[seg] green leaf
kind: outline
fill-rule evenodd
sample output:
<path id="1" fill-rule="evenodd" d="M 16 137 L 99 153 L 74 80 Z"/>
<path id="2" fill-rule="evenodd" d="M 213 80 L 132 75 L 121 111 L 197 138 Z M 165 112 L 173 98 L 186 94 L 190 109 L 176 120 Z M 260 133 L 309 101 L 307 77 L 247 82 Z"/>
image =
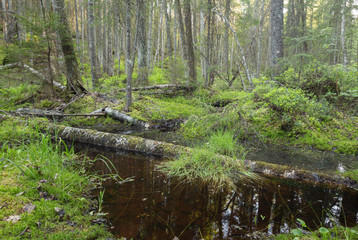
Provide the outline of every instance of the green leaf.
<path id="1" fill-rule="evenodd" d="M 299 237 L 303 236 L 302 230 L 300 229 L 295 229 L 291 230 L 291 232 L 294 236 Z"/>
<path id="2" fill-rule="evenodd" d="M 329 233 L 329 230 L 327 228 L 323 227 L 321 227 L 320 229 L 319 227 L 319 232 L 323 235 L 325 235 Z"/>
<path id="3" fill-rule="evenodd" d="M 306 223 L 301 219 L 298 218 L 297 221 L 301 223 L 300 224 L 303 226 L 301 227 L 307 227 Z"/>

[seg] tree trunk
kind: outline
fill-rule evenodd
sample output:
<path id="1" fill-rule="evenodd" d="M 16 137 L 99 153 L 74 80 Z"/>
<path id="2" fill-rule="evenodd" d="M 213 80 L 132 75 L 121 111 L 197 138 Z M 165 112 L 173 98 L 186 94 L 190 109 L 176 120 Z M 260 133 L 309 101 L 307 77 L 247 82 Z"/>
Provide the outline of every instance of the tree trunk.
<path id="1" fill-rule="evenodd" d="M 206 59 L 205 63 L 206 67 L 205 80 L 205 87 L 208 88 L 209 86 L 209 80 L 211 65 L 210 57 L 211 47 L 210 49 L 211 43 L 210 45 L 211 37 L 211 16 L 212 8 L 211 4 L 211 0 L 208 0 L 208 11 L 207 24 L 207 28 L 206 47 Z"/>
<path id="2" fill-rule="evenodd" d="M 127 76 L 127 83 L 126 98 L 126 102 L 124 110 L 125 112 L 129 112 L 132 104 L 132 76 L 134 64 L 132 61 L 131 54 L 131 0 L 126 0 L 126 51 L 126 56 Z"/>
<path id="3" fill-rule="evenodd" d="M 201 0 L 200 5 L 201 5 L 200 14 L 200 35 L 201 41 L 200 48 L 202 53 L 200 58 L 201 64 L 201 73 L 203 78 L 206 79 L 207 70 L 206 63 L 206 57 L 205 59 L 206 54 L 206 50 L 203 39 L 204 39 L 205 29 L 205 14 L 203 4 L 204 3 L 203 0 Z"/>
<path id="4" fill-rule="evenodd" d="M 154 10 L 153 1 L 155 0 L 149 0 L 150 7 L 149 8 L 149 13 L 148 30 L 148 34 L 147 51 L 147 64 L 148 68 L 151 68 L 152 53 L 153 39 L 153 20 Z"/>
<path id="5" fill-rule="evenodd" d="M 342 4 L 342 8 L 341 13 L 342 13 L 341 28 L 341 45 L 342 49 L 343 65 L 346 69 L 348 62 L 347 57 L 346 40 L 345 36 L 346 20 L 346 0 L 343 0 Z"/>
<path id="6" fill-rule="evenodd" d="M 277 64 L 280 59 L 284 56 L 283 34 L 283 0 L 271 0 L 271 59 L 271 66 L 274 70 L 274 72 L 278 72 L 279 70 Z"/>
<path id="7" fill-rule="evenodd" d="M 191 84 L 195 84 L 196 82 L 196 73 L 195 56 L 193 43 L 192 30 L 191 10 L 190 4 L 190 0 L 184 0 L 184 13 L 185 17 L 186 33 L 186 39 L 188 54 L 188 59 L 189 75 L 189 79 Z"/>
<path id="8" fill-rule="evenodd" d="M 57 28 L 60 39 L 62 50 L 64 56 L 66 71 L 67 82 L 67 86 L 68 90 L 77 94 L 81 93 L 86 91 L 81 83 L 81 79 L 78 65 L 77 60 L 72 41 L 67 19 L 64 2 L 64 0 L 52 0 L 54 11 L 57 15 L 59 23 L 62 23 L 58 29 Z"/>
<path id="9" fill-rule="evenodd" d="M 168 14 L 167 5 L 167 1 L 165 0 L 163 0 L 163 9 L 165 16 L 166 29 L 167 39 L 167 43 L 168 57 L 170 57 L 170 59 L 173 55 L 172 38 L 171 34 L 170 19 Z"/>
<path id="10" fill-rule="evenodd" d="M 147 48 L 146 27 L 146 15 L 147 17 L 146 10 L 146 5 L 144 0 L 137 0 L 137 2 L 139 13 L 138 18 L 139 16 L 137 29 L 138 33 L 138 81 L 139 85 L 144 86 L 148 85 L 148 76 L 147 55 Z"/>
<path id="11" fill-rule="evenodd" d="M 94 20 L 94 0 L 88 0 L 88 38 L 90 57 L 91 72 L 92 82 L 92 86 L 94 90 L 97 86 L 98 84 L 97 65 L 97 60 L 95 42 Z"/>
<path id="12" fill-rule="evenodd" d="M 181 10 L 180 1 L 181 0 L 174 0 L 175 2 L 175 6 L 178 18 L 177 20 L 179 27 L 179 31 L 181 42 L 182 47 L 183 59 L 186 62 L 188 59 L 188 53 L 186 39 L 185 35 L 183 19 Z"/>
<path id="13" fill-rule="evenodd" d="M 264 12 L 265 0 L 262 0 L 261 12 L 260 13 L 261 16 L 259 30 L 258 44 L 257 57 L 257 67 L 256 76 L 258 77 L 260 73 L 261 69 L 261 51 L 262 39 L 262 35 L 264 24 L 264 20 L 265 16 Z"/>
<path id="14" fill-rule="evenodd" d="M 229 71 L 229 28 L 226 24 L 224 29 L 223 44 L 223 69 L 224 75 L 228 82 L 230 74 Z M 226 0 L 225 12 L 225 16 L 230 22 L 230 13 L 231 9 L 230 4 L 231 0 Z"/>

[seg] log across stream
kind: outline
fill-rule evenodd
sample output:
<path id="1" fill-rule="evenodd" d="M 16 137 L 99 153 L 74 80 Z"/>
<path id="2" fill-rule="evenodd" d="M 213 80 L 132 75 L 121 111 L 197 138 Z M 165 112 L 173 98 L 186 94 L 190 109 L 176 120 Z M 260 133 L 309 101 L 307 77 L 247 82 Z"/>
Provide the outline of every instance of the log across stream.
<path id="1" fill-rule="evenodd" d="M 178 145 L 134 136 L 124 135 L 102 132 L 94 130 L 62 126 L 63 125 L 48 124 L 48 130 L 57 136 L 67 140 L 69 140 L 93 144 L 106 147 L 111 147 L 119 149 L 132 151 L 155 155 L 167 157 L 173 157 L 182 152 L 186 152 L 190 153 L 192 149 Z M 257 161 L 248 160 L 244 160 L 243 163 L 245 167 L 256 173 L 266 176 L 283 178 L 303 181 L 318 184 L 328 184 L 334 186 L 348 187 L 357 190 L 358 188 L 358 183 L 350 179 L 304 170 L 296 169 L 291 167 L 275 164 Z"/>

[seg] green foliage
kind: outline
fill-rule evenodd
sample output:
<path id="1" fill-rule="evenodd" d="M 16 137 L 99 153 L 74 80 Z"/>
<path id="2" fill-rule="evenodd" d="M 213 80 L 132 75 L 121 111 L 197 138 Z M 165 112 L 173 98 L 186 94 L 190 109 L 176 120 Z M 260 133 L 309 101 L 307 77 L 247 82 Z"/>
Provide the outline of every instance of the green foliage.
<path id="1" fill-rule="evenodd" d="M 27 144 L 16 146 L 4 144 L 0 151 L 0 203 L 6 203 L 0 210 L 0 218 L 3 219 L 17 214 L 22 219 L 16 223 L 4 221 L 0 221 L 0 236 L 5 239 L 18 239 L 22 238 L 43 239 L 45 235 L 47 239 L 103 239 L 112 235 L 106 231 L 105 226 L 92 226 L 90 220 L 97 217 L 83 214 L 85 210 L 89 208 L 90 204 L 88 200 L 83 197 L 83 193 L 89 189 L 91 176 L 84 175 L 85 167 L 89 163 L 84 160 L 83 165 L 78 164 L 72 148 L 68 148 L 61 142 L 53 144 L 51 138 L 40 133 L 36 132 L 36 136 L 30 140 Z M 36 207 L 32 212 L 24 212 L 23 207 L 30 203 Z M 63 220 L 55 210 L 56 207 L 64 210 L 65 214 Z M 69 226 L 68 221 L 74 222 Z M 19 129 L 13 129 L 13 131 L 19 131 Z M 28 228 L 28 232 L 23 230 Z M 22 133 L 16 133 L 18 136 Z"/>
<path id="2" fill-rule="evenodd" d="M 358 183 L 358 169 L 354 169 L 356 170 L 350 170 L 343 173 L 343 176 L 351 178 L 351 179 L 357 181 Z"/>
<path id="3" fill-rule="evenodd" d="M 165 69 L 155 66 L 150 74 L 148 78 L 149 82 L 149 85 L 154 85 L 165 84 L 169 83 L 168 77 L 168 73 Z"/>
<path id="4" fill-rule="evenodd" d="M 21 106 L 17 105 L 19 103 L 23 100 L 33 95 L 39 88 L 39 86 L 33 85 L 21 84 L 20 86 L 14 87 L 4 88 L 0 89 L 0 103 L 1 109 L 14 110 L 15 110 Z M 29 104 L 22 104 L 21 107 L 25 107 Z"/>
<path id="5" fill-rule="evenodd" d="M 349 67 L 345 68 L 341 65 L 338 64 L 333 66 L 315 61 L 313 61 L 301 68 L 299 68 L 292 66 L 288 67 L 280 76 L 276 77 L 277 81 L 288 87 L 297 89 L 298 88 L 303 90 L 309 97 L 314 96 L 320 99 L 325 99 L 338 107 L 353 111 L 353 113 L 357 113 L 355 106 L 358 102 L 358 70 L 354 67 Z"/>

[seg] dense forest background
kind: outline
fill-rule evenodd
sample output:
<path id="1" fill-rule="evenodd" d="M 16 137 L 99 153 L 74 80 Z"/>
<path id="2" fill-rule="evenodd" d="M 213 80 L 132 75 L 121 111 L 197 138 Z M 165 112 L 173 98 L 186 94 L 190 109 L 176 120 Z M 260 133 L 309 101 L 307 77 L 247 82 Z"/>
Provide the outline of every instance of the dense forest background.
<path id="1" fill-rule="evenodd" d="M 53 78 L 65 68 L 59 60 L 63 54 L 60 50 L 60 29 L 69 27 L 75 42 L 75 49 L 84 78 L 91 78 L 87 87 L 100 87 L 100 79 L 104 76 L 120 76 L 132 72 L 131 68 L 136 67 L 133 85 L 149 85 L 148 78 L 158 68 L 165 68 L 169 70 L 170 78 L 172 82 L 183 82 L 189 79 L 191 83 L 204 85 L 209 87 L 216 83 L 216 79 L 222 79 L 229 87 L 237 80 L 244 89 L 254 87 L 254 79 L 262 74 L 273 75 L 293 67 L 298 73 L 296 81 L 300 82 L 300 77 L 306 64 L 314 62 L 330 65 L 341 64 L 345 67 L 358 68 L 357 7 L 355 0 L 290 0 L 286 1 L 248 0 L 237 1 L 227 0 L 197 0 L 193 1 L 181 0 L 122 1 L 118 0 L 81 0 L 65 1 L 64 12 L 67 16 L 69 25 L 65 24 L 63 19 L 58 23 L 50 0 L 2 0 L 1 8 L 4 46 L 16 45 L 8 48 L 4 63 L 14 62 L 20 59 L 35 66 L 50 64 L 51 68 L 45 70 L 47 76 Z M 121 65 L 125 65 L 125 72 L 121 71 Z M 279 70 L 271 67 L 278 64 Z M 91 77 L 87 74 L 91 68 Z"/>

